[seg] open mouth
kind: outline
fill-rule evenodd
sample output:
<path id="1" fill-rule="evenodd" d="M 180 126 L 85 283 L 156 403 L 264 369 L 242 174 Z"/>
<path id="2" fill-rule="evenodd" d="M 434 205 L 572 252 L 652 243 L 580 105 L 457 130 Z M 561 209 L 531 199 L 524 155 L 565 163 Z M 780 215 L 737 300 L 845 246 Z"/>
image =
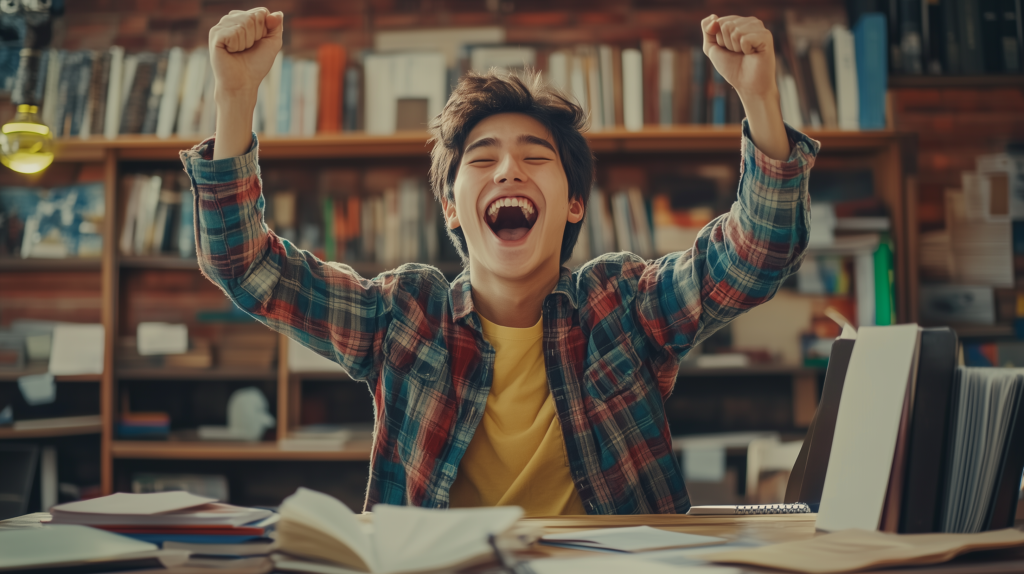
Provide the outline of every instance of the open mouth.
<path id="1" fill-rule="evenodd" d="M 524 197 L 502 197 L 491 203 L 487 210 L 485 220 L 496 236 L 505 241 L 516 241 L 525 237 L 532 228 L 537 219 L 537 210 L 534 204 L 528 199 Z"/>

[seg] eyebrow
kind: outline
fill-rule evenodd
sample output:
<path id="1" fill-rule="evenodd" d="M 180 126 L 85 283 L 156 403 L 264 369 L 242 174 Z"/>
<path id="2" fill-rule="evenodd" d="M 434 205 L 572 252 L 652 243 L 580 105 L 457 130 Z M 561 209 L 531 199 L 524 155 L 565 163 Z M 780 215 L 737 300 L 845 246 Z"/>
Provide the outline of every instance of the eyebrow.
<path id="1" fill-rule="evenodd" d="M 528 134 L 521 134 L 517 139 L 517 143 L 522 144 L 530 144 L 543 146 L 548 149 L 553 153 L 557 153 L 552 144 L 544 138 Z M 499 144 L 499 139 L 492 137 L 487 137 L 475 141 L 466 148 L 464 155 L 469 153 L 475 149 L 492 146 L 497 147 Z"/>

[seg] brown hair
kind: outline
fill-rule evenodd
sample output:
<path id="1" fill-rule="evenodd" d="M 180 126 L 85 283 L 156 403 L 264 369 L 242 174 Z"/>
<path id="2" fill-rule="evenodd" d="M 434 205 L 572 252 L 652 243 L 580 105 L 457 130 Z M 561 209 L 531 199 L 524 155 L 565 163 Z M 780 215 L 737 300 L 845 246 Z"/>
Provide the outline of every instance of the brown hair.
<path id="1" fill-rule="evenodd" d="M 467 136 L 480 121 L 492 115 L 503 113 L 520 113 L 536 119 L 550 131 L 557 147 L 568 183 L 568 199 L 578 199 L 587 204 L 594 175 L 594 157 L 583 134 L 588 128 L 588 119 L 581 107 L 559 92 L 545 85 L 537 72 L 528 70 L 520 75 L 514 73 L 500 74 L 492 70 L 485 74 L 469 73 L 460 80 L 441 113 L 431 121 L 429 128 L 433 145 L 431 153 L 430 183 L 436 198 L 454 202 L 453 188 Z M 584 223 L 582 218 L 578 223 L 566 223 L 560 254 L 560 262 L 565 263 L 570 257 Z M 462 228 L 448 229 L 448 234 L 464 262 L 468 264 L 468 253 Z"/>

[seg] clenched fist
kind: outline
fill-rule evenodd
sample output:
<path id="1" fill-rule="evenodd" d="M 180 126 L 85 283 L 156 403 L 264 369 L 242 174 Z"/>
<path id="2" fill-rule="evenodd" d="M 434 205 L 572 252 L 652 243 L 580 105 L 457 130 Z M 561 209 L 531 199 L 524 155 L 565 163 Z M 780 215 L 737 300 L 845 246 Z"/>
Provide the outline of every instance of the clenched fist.
<path id="1" fill-rule="evenodd" d="M 254 96 L 260 83 L 269 71 L 282 45 L 283 24 L 284 16 L 282 12 L 271 13 L 267 8 L 256 8 L 246 11 L 233 10 L 212 27 L 209 34 L 209 48 L 218 97 L 245 94 Z"/>
<path id="2" fill-rule="evenodd" d="M 760 96 L 777 92 L 773 38 L 771 32 L 767 30 L 759 19 L 752 17 L 728 16 L 720 17 L 712 15 L 704 19 L 701 24 L 703 31 L 703 50 L 726 81 L 734 87 L 741 97 Z"/>

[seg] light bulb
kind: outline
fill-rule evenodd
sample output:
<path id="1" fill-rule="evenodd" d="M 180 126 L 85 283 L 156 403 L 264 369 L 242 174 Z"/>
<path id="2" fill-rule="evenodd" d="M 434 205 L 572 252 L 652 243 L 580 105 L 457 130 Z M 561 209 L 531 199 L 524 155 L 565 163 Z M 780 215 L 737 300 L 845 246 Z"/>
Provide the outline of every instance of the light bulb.
<path id="1" fill-rule="evenodd" d="M 14 119 L 0 127 L 0 162 L 14 171 L 27 174 L 36 173 L 48 167 L 53 162 L 53 139 L 51 129 L 40 121 L 37 105 L 19 104 Z"/>

